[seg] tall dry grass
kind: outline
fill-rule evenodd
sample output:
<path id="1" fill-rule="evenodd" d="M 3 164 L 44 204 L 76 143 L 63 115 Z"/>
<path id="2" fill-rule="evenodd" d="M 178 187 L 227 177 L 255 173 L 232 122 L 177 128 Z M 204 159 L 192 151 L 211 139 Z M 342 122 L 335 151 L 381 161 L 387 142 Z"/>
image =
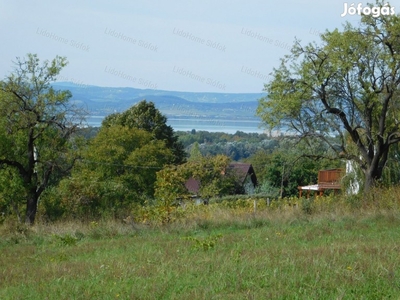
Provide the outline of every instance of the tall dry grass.
<path id="1" fill-rule="evenodd" d="M 264 199 L 258 199 L 255 211 L 253 198 L 197 206 L 188 204 L 170 211 L 172 222 L 166 224 L 149 218 L 148 211 L 143 222 L 130 211 L 122 220 L 114 219 L 92 220 L 81 222 L 74 220 L 52 223 L 39 222 L 31 228 L 7 219 L 0 227 L 0 299 L 245 299 L 373 299 L 396 298 L 400 293 L 400 265 L 398 260 L 400 232 L 399 188 L 385 190 L 375 191 L 365 197 L 343 197 L 333 196 L 311 199 L 285 199 L 268 206 Z"/>
<path id="2" fill-rule="evenodd" d="M 73 219 L 66 219 L 56 222 L 46 222 L 44 218 L 40 218 L 40 213 L 35 225 L 31 227 L 17 222 L 16 218 L 7 218 L 0 226 L 0 235 L 4 238 L 15 236 L 27 238 L 31 236 L 72 235 L 76 233 L 80 235 L 88 235 L 109 237 L 128 234 L 154 228 L 190 230 L 199 227 L 213 227 L 234 226 L 243 227 L 260 226 L 264 224 L 287 224 L 296 220 L 341 219 L 341 218 L 396 214 L 400 209 L 400 187 L 392 187 L 388 188 L 375 188 L 367 195 L 331 195 L 320 197 L 313 197 L 309 199 L 294 197 L 274 200 L 269 202 L 262 197 L 242 196 L 237 199 L 228 196 L 229 201 L 222 199 L 211 200 L 209 205 L 197 205 L 188 201 L 184 206 L 170 207 L 169 212 L 169 222 L 164 222 L 165 218 L 156 208 L 147 209 L 140 211 L 127 211 L 124 217 L 117 219 L 112 218 L 96 219 L 85 218 L 85 221 Z"/>

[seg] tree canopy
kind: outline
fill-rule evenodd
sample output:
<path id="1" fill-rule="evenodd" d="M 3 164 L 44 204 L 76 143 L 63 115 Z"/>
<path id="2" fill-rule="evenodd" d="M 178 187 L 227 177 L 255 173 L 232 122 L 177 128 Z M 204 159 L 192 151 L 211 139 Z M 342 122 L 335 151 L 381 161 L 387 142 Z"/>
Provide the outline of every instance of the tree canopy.
<path id="1" fill-rule="evenodd" d="M 156 188 L 156 196 L 161 200 L 166 201 L 167 198 L 169 202 L 177 198 L 189 196 L 190 192 L 185 185 L 188 179 L 193 179 L 199 182 L 199 189 L 196 195 L 206 200 L 212 197 L 234 194 L 238 189 L 237 175 L 233 172 L 229 172 L 229 168 L 230 158 L 224 155 L 217 155 L 215 156 L 199 157 L 195 160 L 191 160 L 178 166 L 168 166 L 157 173 L 157 180 L 155 184 Z"/>
<path id="2" fill-rule="evenodd" d="M 388 158 L 390 148 L 400 141 L 399 123 L 400 111 L 399 87 L 400 83 L 400 19 L 398 15 L 376 17 L 363 15 L 358 28 L 346 23 L 343 30 L 326 31 L 321 37 L 320 43 L 311 43 L 303 46 L 300 41 L 296 40 L 290 54 L 283 58 L 280 66 L 272 71 L 273 79 L 264 86 L 269 95 L 260 100 L 257 112 L 270 129 L 281 127 L 310 140 L 319 139 L 329 146 L 335 157 L 354 161 L 365 175 L 364 190 L 368 191 L 381 177 Z M 381 1 L 377 5 L 384 5 Z"/>
<path id="3" fill-rule="evenodd" d="M 138 204 L 143 204 L 146 199 L 153 197 L 157 171 L 172 160 L 173 156 L 170 150 L 166 148 L 163 141 L 154 140 L 151 134 L 145 130 L 116 125 L 108 127 L 102 127 L 95 138 L 90 141 L 87 148 L 82 151 L 81 158 L 74 168 L 70 177 L 61 181 L 58 191 L 61 206 L 73 209 L 75 215 L 85 215 L 95 216 L 102 213 L 115 214 L 128 210 Z"/>
<path id="4" fill-rule="evenodd" d="M 26 203 L 26 210 L 25 219 L 27 223 L 34 224 L 37 208 L 38 200 L 43 191 L 48 187 L 56 172 L 64 172 L 70 169 L 75 159 L 74 152 L 70 151 L 73 145 L 72 135 L 76 132 L 80 123 L 83 119 L 83 112 L 67 102 L 72 95 L 67 91 L 55 91 L 50 84 L 55 80 L 61 69 L 67 65 L 67 59 L 58 56 L 51 61 L 44 61 L 41 65 L 37 55 L 28 54 L 26 58 L 17 58 L 14 71 L 0 83 L 0 163 L 2 179 L 13 183 L 9 188 L 14 186 L 13 190 L 19 190 L 18 197 L 24 198 Z M 16 184 L 23 185 L 16 188 Z"/>
<path id="5" fill-rule="evenodd" d="M 167 118 L 155 107 L 154 103 L 143 100 L 122 113 L 115 113 L 108 116 L 103 120 L 102 126 L 108 127 L 114 125 L 118 125 L 145 130 L 151 133 L 155 139 L 164 141 L 167 148 L 171 150 L 174 156 L 172 163 L 177 164 L 181 163 L 185 161 L 186 155 L 182 143 L 178 141 L 178 137 L 174 133 L 173 128 L 167 124 Z"/>

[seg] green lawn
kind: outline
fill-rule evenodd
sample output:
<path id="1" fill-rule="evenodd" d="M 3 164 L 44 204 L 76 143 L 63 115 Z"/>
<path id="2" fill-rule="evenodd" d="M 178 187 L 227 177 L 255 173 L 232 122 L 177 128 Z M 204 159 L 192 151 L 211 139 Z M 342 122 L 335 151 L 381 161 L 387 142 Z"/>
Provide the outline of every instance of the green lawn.
<path id="1" fill-rule="evenodd" d="M 261 299 L 400 299 L 400 211 L 375 211 L 342 215 L 328 213 L 308 216 L 299 212 L 290 213 L 277 211 L 255 216 L 243 214 L 223 220 L 213 219 L 178 224 L 155 228 L 132 228 L 126 225 L 93 223 L 87 225 L 59 224 L 53 226 L 41 225 L 19 233 L 3 231 L 0 247 L 0 299 Z"/>

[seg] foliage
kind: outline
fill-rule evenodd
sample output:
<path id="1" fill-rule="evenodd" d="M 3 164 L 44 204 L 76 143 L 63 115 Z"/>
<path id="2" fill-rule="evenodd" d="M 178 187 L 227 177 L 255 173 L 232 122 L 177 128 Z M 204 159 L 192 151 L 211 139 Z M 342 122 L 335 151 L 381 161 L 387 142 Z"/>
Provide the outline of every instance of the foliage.
<path id="1" fill-rule="evenodd" d="M 174 223 L 181 219 L 185 217 L 185 211 L 173 204 L 166 201 L 161 201 L 154 203 L 146 203 L 146 205 L 139 206 L 134 209 L 135 219 L 137 223 L 142 224 L 150 225 L 154 227 L 158 227 L 167 224 Z"/>
<path id="2" fill-rule="evenodd" d="M 21 197 L 25 197 L 26 210 L 25 217 L 25 222 L 33 224 L 36 216 L 38 200 L 43 191 L 51 184 L 59 180 L 62 175 L 69 171 L 75 159 L 74 146 L 76 149 L 76 141 L 73 136 L 82 120 L 82 111 L 76 108 L 68 102 L 71 95 L 68 91 L 56 91 L 51 86 L 51 82 L 55 81 L 62 68 L 67 65 L 66 58 L 58 56 L 51 61 L 44 61 L 41 65 L 38 56 L 29 53 L 25 59 L 17 58 L 15 69 L 6 79 L 0 82 L 0 165 L 4 168 L 0 175 L 3 181 L 8 182 L 11 188 L 3 187 L 1 192 L 7 199 L 7 193 L 12 193 L 14 199 L 6 201 L 11 205 L 17 208 Z"/>
<path id="3" fill-rule="evenodd" d="M 399 144 L 394 144 L 391 148 L 389 152 L 387 164 L 383 172 L 381 184 L 387 187 L 398 184 L 400 181 L 400 149 Z"/>
<path id="4" fill-rule="evenodd" d="M 214 157 L 205 157 L 201 160 L 197 162 L 188 162 L 186 165 L 189 172 L 190 176 L 200 182 L 199 196 L 206 199 L 213 197 L 234 193 L 236 189 L 236 181 L 235 174 L 231 174 L 227 172 L 230 159 L 226 156 L 222 155 L 218 155 Z"/>
<path id="5" fill-rule="evenodd" d="M 100 129 L 100 127 L 85 126 L 85 127 L 79 129 L 76 133 L 76 135 L 83 137 L 85 140 L 89 140 L 95 137 L 98 133 Z"/>
<path id="6" fill-rule="evenodd" d="M 270 153 L 260 151 L 248 158 L 246 161 L 252 164 L 255 170 L 259 182 L 266 184 L 264 188 L 269 188 L 271 192 L 279 190 L 279 196 L 283 197 L 290 196 L 298 195 L 298 186 L 302 186 L 317 183 L 318 179 L 318 171 L 324 169 L 343 167 L 341 160 L 335 160 L 325 159 L 323 156 L 330 152 L 322 143 L 308 144 L 306 140 L 300 140 L 297 138 L 289 136 L 280 140 L 279 147 Z"/>
<path id="7" fill-rule="evenodd" d="M 73 171 L 72 176 L 63 180 L 59 185 L 58 192 L 61 206 L 68 207 L 68 213 L 78 216 L 97 216 L 105 214 L 119 214 L 134 207 L 135 203 L 144 204 L 145 200 L 154 195 L 154 183 L 156 179 L 156 172 L 173 159 L 172 153 L 165 145 L 163 141 L 153 139 L 152 135 L 148 131 L 116 125 L 108 127 L 102 127 L 96 137 L 90 141 L 88 147 L 82 154 L 82 158 L 77 164 Z"/>
<path id="8" fill-rule="evenodd" d="M 177 166 L 168 166 L 156 173 L 156 177 L 157 176 L 155 184 L 155 197 L 157 200 L 156 208 L 159 213 L 161 222 L 163 223 L 167 223 L 171 221 L 171 215 L 175 208 L 178 200 L 180 197 L 183 201 L 187 194 L 187 190 L 185 184 L 187 177 L 185 168 L 185 164 Z"/>
<path id="9" fill-rule="evenodd" d="M 21 213 L 23 210 L 24 202 L 26 199 L 26 194 L 23 181 L 15 168 L 8 167 L 4 166 L 0 171 L 0 214 L 3 214 L 4 217 L 8 217 L 12 215 L 15 215 L 18 221 L 22 223 L 23 220 Z"/>
<path id="10" fill-rule="evenodd" d="M 186 157 L 183 146 L 178 140 L 178 138 L 175 134 L 171 126 L 167 125 L 167 118 L 155 107 L 154 103 L 143 100 L 124 112 L 111 114 L 104 119 L 102 123 L 102 127 L 111 127 L 117 125 L 132 128 L 141 129 L 151 133 L 156 140 L 163 141 L 168 149 L 172 152 L 173 156 L 171 163 L 176 164 L 184 162 Z"/>
<path id="11" fill-rule="evenodd" d="M 400 141 L 398 116 L 400 112 L 399 98 L 400 76 L 400 51 L 399 46 L 400 16 L 394 15 L 375 17 L 364 15 L 358 28 L 347 23 L 342 30 L 326 31 L 321 37 L 320 45 L 313 43 L 303 46 L 299 41 L 295 42 L 290 55 L 284 57 L 280 66 L 273 71 L 273 80 L 264 86 L 269 96 L 260 100 L 257 112 L 270 128 L 282 127 L 309 139 L 311 144 L 315 140 L 319 140 L 329 147 L 335 156 L 355 161 L 363 171 L 365 179 L 365 192 L 380 179 L 387 161 L 390 148 Z M 338 136 L 337 141 L 333 143 L 328 139 L 333 136 Z M 383 1 L 378 1 L 376 6 L 384 6 Z"/>
<path id="12" fill-rule="evenodd" d="M 188 160 L 191 161 L 196 161 L 201 160 L 202 156 L 200 149 L 199 144 L 198 142 L 194 142 L 191 148 L 190 153 Z"/>
<path id="13" fill-rule="evenodd" d="M 58 235 L 54 235 L 54 238 L 58 241 L 60 245 L 65 246 L 75 246 L 77 243 L 79 239 L 76 237 L 69 234 L 67 234 L 63 236 Z"/>
<path id="14" fill-rule="evenodd" d="M 184 145 L 187 152 L 191 155 L 191 152 L 195 150 L 203 156 L 214 156 L 222 154 L 228 156 L 234 161 L 239 161 L 247 158 L 258 151 L 263 151 L 270 152 L 279 145 L 279 139 L 277 138 L 271 137 L 266 134 L 250 133 L 246 133 L 239 131 L 234 134 L 231 134 L 219 132 L 214 132 L 198 131 L 194 133 L 178 132 L 179 139 Z M 198 151 L 197 151 L 197 143 L 198 145 Z"/>
<path id="15" fill-rule="evenodd" d="M 256 194 L 261 193 L 259 194 L 267 195 L 273 199 L 278 198 L 280 195 L 280 188 L 277 187 L 273 185 L 271 181 L 267 180 L 262 181 L 264 182 L 259 183 L 257 187 L 255 192 Z"/>
<path id="16" fill-rule="evenodd" d="M 176 200 L 180 198 L 184 199 L 189 197 L 189 192 L 185 186 L 186 181 L 191 178 L 197 180 L 200 184 L 197 196 L 203 199 L 230 194 L 234 194 L 238 187 L 237 184 L 237 180 L 234 174 L 227 172 L 230 159 L 222 154 L 214 157 L 202 157 L 201 159 L 194 161 L 190 161 L 178 166 L 169 167 L 157 173 L 156 190 L 156 198 L 171 206 Z"/>
<path id="17" fill-rule="evenodd" d="M 231 134 L 223 132 L 217 132 L 199 131 L 193 130 L 190 132 L 177 131 L 178 138 L 184 146 L 186 148 L 196 142 L 200 144 L 212 144 L 232 142 L 241 142 L 256 143 L 260 143 L 266 140 L 272 139 L 269 135 L 265 134 L 255 133 L 247 133 L 240 131 L 235 132 L 237 133 Z"/>

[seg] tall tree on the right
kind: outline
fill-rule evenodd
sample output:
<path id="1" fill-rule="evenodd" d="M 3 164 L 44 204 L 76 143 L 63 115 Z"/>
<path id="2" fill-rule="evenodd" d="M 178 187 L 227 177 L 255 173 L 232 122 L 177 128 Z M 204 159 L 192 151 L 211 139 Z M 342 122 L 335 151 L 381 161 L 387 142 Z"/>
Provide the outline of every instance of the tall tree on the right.
<path id="1" fill-rule="evenodd" d="M 284 57 L 280 66 L 272 71 L 273 79 L 264 86 L 269 95 L 260 100 L 257 113 L 270 128 L 287 128 L 310 140 L 319 139 L 325 142 L 333 151 L 337 158 L 343 158 L 355 162 L 365 175 L 364 189 L 365 193 L 380 180 L 387 162 L 390 149 L 400 141 L 400 17 L 396 15 L 382 15 L 378 17 L 363 15 L 359 27 L 355 27 L 347 23 L 342 31 L 336 30 L 322 34 L 320 44 L 314 43 L 303 46 L 299 41 L 295 42 L 290 55 Z M 379 0 L 375 6 L 383 7 L 384 3 Z M 334 143 L 332 136 L 338 137 Z"/>

